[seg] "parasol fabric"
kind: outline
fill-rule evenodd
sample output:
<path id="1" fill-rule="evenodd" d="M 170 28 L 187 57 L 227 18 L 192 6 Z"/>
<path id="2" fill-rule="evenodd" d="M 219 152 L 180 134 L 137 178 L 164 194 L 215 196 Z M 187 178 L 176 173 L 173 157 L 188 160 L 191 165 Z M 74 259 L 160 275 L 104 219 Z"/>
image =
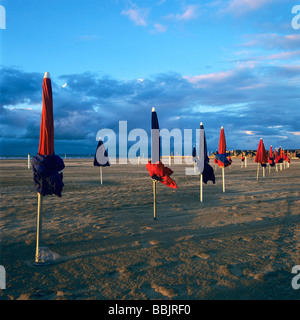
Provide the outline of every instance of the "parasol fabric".
<path id="1" fill-rule="evenodd" d="M 277 151 L 275 148 L 275 163 L 281 163 L 283 162 L 282 153 L 281 149 Z"/>
<path id="2" fill-rule="evenodd" d="M 287 150 L 286 160 L 289 164 L 290 163 L 289 152 Z"/>
<path id="3" fill-rule="evenodd" d="M 273 154 L 272 147 L 271 145 L 270 148 L 268 160 L 269 165 L 272 167 L 275 165 Z"/>
<path id="4" fill-rule="evenodd" d="M 46 72 L 43 81 L 43 101 L 40 132 L 39 149 L 36 156 L 32 158 L 31 163 L 33 170 L 33 180 L 34 186 L 37 192 L 44 196 L 54 194 L 60 197 L 64 185 L 63 182 L 63 176 L 62 171 L 65 167 L 63 160 L 54 153 L 54 134 L 53 111 L 53 105 L 51 79 L 48 72 Z"/>
<path id="5" fill-rule="evenodd" d="M 197 157 L 196 150 L 195 146 L 194 145 L 192 153 L 193 161 L 194 162 L 198 161 L 197 160 L 196 155 Z"/>
<path id="6" fill-rule="evenodd" d="M 148 163 L 147 162 L 146 167 L 152 179 L 153 179 L 162 183 L 171 188 L 178 188 L 174 180 L 171 179 L 170 176 L 173 172 L 170 168 L 164 166 L 163 163 L 159 162 L 160 163 L 152 164 L 149 160 Z"/>
<path id="7" fill-rule="evenodd" d="M 43 155 L 50 155 L 54 154 L 54 131 L 53 110 L 53 106 L 52 89 L 51 80 L 48 73 L 46 73 L 43 80 L 43 102 L 41 122 L 40 130 L 40 134 L 39 147 L 38 154 Z"/>
<path id="8" fill-rule="evenodd" d="M 209 159 L 207 155 L 207 146 L 204 128 L 203 124 L 201 122 L 200 127 L 200 131 L 199 152 L 199 159 L 197 163 L 197 165 L 199 173 L 203 175 L 203 182 L 206 184 L 209 180 L 215 183 L 215 177 L 213 169 L 209 164 Z"/>
<path id="9" fill-rule="evenodd" d="M 52 155 L 42 155 L 38 154 L 32 158 L 31 163 L 33 170 L 33 178 L 34 186 L 37 192 L 44 196 L 54 194 L 60 197 L 64 186 L 63 181 L 63 175 L 61 171 L 65 168 L 63 160 L 58 156 L 54 154 Z"/>
<path id="10" fill-rule="evenodd" d="M 160 136 L 158 119 L 157 114 L 155 110 L 155 108 L 152 108 L 151 127 L 151 162 L 154 164 L 160 162 L 160 155 L 161 157 L 160 150 Z"/>
<path id="11" fill-rule="evenodd" d="M 226 141 L 225 136 L 224 129 L 222 126 L 221 128 L 219 142 L 219 148 L 218 152 L 215 157 L 217 160 L 218 166 L 221 167 L 226 167 L 230 165 L 231 163 L 227 158 L 227 156 L 230 154 L 226 153 Z"/>
<path id="12" fill-rule="evenodd" d="M 157 114 L 154 107 L 152 109 L 151 128 L 151 160 L 145 165 L 152 179 L 160 182 L 171 188 L 177 188 L 177 184 L 169 176 L 174 172 L 169 168 L 164 166 L 160 159 L 160 139 L 159 126 Z"/>
<path id="13" fill-rule="evenodd" d="M 268 161 L 268 156 L 264 146 L 262 138 L 261 137 L 258 147 L 257 152 L 255 158 L 255 162 L 257 163 L 261 163 L 262 166 L 266 165 L 266 164 Z"/>
<path id="14" fill-rule="evenodd" d="M 110 166 L 110 164 L 108 156 L 107 150 L 106 150 L 102 140 L 100 139 L 98 143 L 94 159 L 94 166 L 104 166 L 102 167 Z"/>

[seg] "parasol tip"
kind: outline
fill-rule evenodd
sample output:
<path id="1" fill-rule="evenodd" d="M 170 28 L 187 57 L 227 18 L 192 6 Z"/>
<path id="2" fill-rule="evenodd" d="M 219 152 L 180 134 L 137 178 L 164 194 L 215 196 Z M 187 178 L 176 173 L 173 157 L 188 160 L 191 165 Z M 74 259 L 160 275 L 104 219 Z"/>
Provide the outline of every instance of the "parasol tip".
<path id="1" fill-rule="evenodd" d="M 152 106 L 152 112 L 155 112 L 156 111 L 154 106 L 153 108 Z"/>
<path id="2" fill-rule="evenodd" d="M 45 72 L 44 74 L 44 78 L 50 78 L 50 73 L 49 72 Z"/>
<path id="3" fill-rule="evenodd" d="M 203 122 L 200 122 L 200 125 L 203 125 Z"/>
<path id="4" fill-rule="evenodd" d="M 221 126 L 221 129 L 223 129 L 223 126 Z"/>

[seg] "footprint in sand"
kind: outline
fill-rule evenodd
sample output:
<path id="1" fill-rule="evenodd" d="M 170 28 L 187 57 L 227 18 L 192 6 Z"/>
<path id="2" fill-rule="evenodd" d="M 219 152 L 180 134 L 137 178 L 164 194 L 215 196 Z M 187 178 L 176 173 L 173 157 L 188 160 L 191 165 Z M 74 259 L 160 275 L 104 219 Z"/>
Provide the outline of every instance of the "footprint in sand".
<path id="1" fill-rule="evenodd" d="M 154 246 L 159 244 L 160 242 L 157 240 L 150 240 L 149 243 Z"/>
<path id="2" fill-rule="evenodd" d="M 210 255 L 204 252 L 198 252 L 200 253 L 195 253 L 195 257 L 198 258 L 203 259 L 201 260 L 206 260 L 210 258 Z"/>
<path id="3" fill-rule="evenodd" d="M 162 286 L 158 286 L 157 284 L 152 283 L 151 285 L 148 283 L 144 283 L 141 288 L 147 299 L 157 299 L 155 300 L 162 299 L 171 299 L 177 295 L 173 289 L 169 289 Z"/>
<path id="4" fill-rule="evenodd" d="M 177 295 L 173 289 L 169 289 L 161 286 L 155 285 L 157 284 L 152 284 L 151 287 L 157 292 L 163 295 L 164 296 L 168 297 L 170 299 Z"/>

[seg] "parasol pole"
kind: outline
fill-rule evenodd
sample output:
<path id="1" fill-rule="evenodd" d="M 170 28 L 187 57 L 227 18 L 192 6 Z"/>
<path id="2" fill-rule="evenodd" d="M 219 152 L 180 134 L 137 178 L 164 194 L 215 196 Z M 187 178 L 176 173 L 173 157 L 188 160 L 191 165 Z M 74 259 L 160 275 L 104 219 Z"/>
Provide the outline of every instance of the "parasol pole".
<path id="1" fill-rule="evenodd" d="M 100 166 L 100 176 L 101 186 L 103 184 L 102 175 L 102 166 Z"/>
<path id="2" fill-rule="evenodd" d="M 245 155 L 245 169 L 247 166 L 247 157 Z"/>
<path id="3" fill-rule="evenodd" d="M 200 174 L 200 202 L 203 202 L 203 174 Z"/>
<path id="4" fill-rule="evenodd" d="M 30 169 L 30 153 L 28 153 L 28 169 Z"/>
<path id="5" fill-rule="evenodd" d="M 224 165 L 222 168 L 222 173 L 223 187 L 223 192 L 225 192 L 225 176 Z"/>
<path id="6" fill-rule="evenodd" d="M 160 162 L 160 138 L 158 121 L 156 111 L 154 106 L 152 109 L 151 131 L 151 161 L 154 165 L 155 164 Z M 156 211 L 156 196 L 157 180 L 153 179 L 153 208 L 154 220 L 157 220 Z"/>
<path id="7" fill-rule="evenodd" d="M 39 262 L 39 250 L 41 242 L 42 223 L 42 200 L 43 196 L 39 193 L 38 194 L 38 203 L 37 220 L 37 235 L 36 248 L 35 263 L 38 264 Z"/>
<path id="8" fill-rule="evenodd" d="M 156 185 L 157 181 L 155 180 L 153 180 L 153 206 L 154 220 L 156 220 Z"/>
<path id="9" fill-rule="evenodd" d="M 259 164 L 258 162 L 257 169 L 257 180 L 258 182 L 259 170 Z"/>
<path id="10" fill-rule="evenodd" d="M 265 167 L 263 167 L 263 177 L 265 177 Z"/>

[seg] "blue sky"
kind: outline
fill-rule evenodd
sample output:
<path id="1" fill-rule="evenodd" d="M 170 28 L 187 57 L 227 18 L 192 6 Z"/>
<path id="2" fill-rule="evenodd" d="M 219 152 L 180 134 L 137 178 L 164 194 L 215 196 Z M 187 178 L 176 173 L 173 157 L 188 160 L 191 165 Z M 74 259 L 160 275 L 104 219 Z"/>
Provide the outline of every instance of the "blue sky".
<path id="1" fill-rule="evenodd" d="M 224 126 L 228 149 L 256 149 L 262 136 L 266 148 L 281 146 L 285 149 L 300 148 L 300 75 L 300 29 L 294 29 L 291 23 L 295 15 L 291 13 L 296 1 L 280 0 L 225 0 L 220 1 L 164 0 L 91 0 L 87 1 L 67 0 L 1 0 L 0 4 L 6 9 L 6 29 L 0 30 L 0 109 L 1 127 L 0 132 L 1 154 L 24 154 L 37 152 L 42 101 L 42 81 L 45 70 L 51 73 L 53 89 L 56 153 L 94 153 L 96 145 L 96 135 L 99 129 L 107 128 L 118 131 L 119 121 L 128 121 L 128 129 L 141 128 L 149 132 L 152 106 L 156 107 L 161 128 L 174 129 L 198 129 L 200 121 L 204 123 L 208 147 L 213 152 L 218 146 L 220 127 Z"/>

